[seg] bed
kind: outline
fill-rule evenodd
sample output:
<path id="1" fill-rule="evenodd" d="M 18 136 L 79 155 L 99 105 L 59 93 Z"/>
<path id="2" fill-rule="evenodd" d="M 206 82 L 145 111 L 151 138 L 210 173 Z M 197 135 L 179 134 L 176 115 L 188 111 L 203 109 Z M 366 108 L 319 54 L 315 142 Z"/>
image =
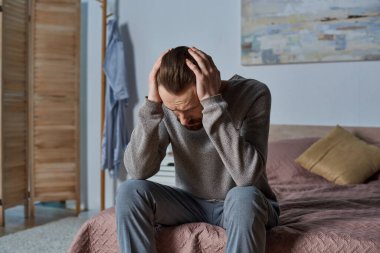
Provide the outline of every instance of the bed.
<path id="1" fill-rule="evenodd" d="M 279 200 L 281 210 L 280 225 L 268 231 L 266 251 L 270 253 L 303 252 L 362 252 L 371 253 L 380 252 L 380 172 L 373 175 L 365 183 L 347 186 L 342 186 L 331 183 L 319 176 L 311 173 L 298 165 L 294 161 L 299 155 L 328 131 L 332 127 L 308 126 L 278 126 L 271 126 L 267 168 L 268 179 Z M 226 234 L 222 228 L 203 223 L 192 223 L 175 227 L 163 228 L 158 231 L 156 236 L 158 252 L 163 253 L 207 252 L 212 253 L 225 252 Z M 73 240 L 68 252 L 72 253 L 97 252 L 119 252 L 117 241 L 114 207 L 100 213 L 89 220 L 82 226 Z M 380 128 L 348 128 L 355 134 L 369 143 L 380 147 Z"/>

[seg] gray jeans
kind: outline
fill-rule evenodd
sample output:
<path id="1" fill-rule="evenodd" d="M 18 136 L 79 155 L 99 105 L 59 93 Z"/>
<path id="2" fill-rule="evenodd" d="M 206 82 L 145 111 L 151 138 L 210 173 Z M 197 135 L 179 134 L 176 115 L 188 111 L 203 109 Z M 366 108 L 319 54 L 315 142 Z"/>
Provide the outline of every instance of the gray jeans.
<path id="1" fill-rule="evenodd" d="M 269 200 L 256 188 L 252 186 L 232 188 L 227 195 L 225 201 L 209 201 L 197 198 L 180 189 L 167 186 L 145 180 L 128 180 L 119 187 L 116 202 L 117 231 L 121 253 L 156 253 L 155 236 L 155 228 L 157 224 L 168 226 L 173 226 L 193 222 L 204 222 L 222 227 L 227 230 L 227 244 L 226 253 L 252 253 L 265 252 L 266 236 L 266 230 L 278 224 L 279 209 L 277 203 Z"/>

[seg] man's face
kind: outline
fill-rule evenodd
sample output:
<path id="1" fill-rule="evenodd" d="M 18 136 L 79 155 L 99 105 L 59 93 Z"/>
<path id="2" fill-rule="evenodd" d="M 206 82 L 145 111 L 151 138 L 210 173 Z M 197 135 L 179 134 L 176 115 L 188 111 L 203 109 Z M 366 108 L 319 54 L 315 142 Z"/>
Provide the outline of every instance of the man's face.
<path id="1" fill-rule="evenodd" d="M 202 112 L 203 108 L 199 100 L 196 92 L 196 88 L 195 84 L 193 85 L 189 85 L 185 90 L 178 94 L 173 94 L 169 92 L 160 84 L 158 87 L 159 94 L 162 100 L 164 105 L 170 110 L 174 112 L 177 117 L 178 121 L 185 127 L 191 130 L 197 130 L 202 128 Z"/>

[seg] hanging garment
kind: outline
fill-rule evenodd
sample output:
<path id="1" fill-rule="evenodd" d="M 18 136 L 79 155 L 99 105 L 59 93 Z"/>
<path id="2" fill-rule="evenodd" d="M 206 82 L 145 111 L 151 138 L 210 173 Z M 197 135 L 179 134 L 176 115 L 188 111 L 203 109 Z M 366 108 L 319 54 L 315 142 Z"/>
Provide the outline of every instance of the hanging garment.
<path id="1" fill-rule="evenodd" d="M 128 143 L 127 118 L 127 108 L 129 95 L 128 91 L 124 46 L 119 34 L 118 27 L 118 22 L 114 19 L 110 19 L 107 24 L 108 38 L 104 64 L 103 69 L 106 76 L 106 92 L 105 115 L 103 136 L 102 145 L 102 168 L 110 171 L 108 172 L 116 178 L 118 176 L 120 169 L 124 169 L 123 158 L 124 151 Z"/>

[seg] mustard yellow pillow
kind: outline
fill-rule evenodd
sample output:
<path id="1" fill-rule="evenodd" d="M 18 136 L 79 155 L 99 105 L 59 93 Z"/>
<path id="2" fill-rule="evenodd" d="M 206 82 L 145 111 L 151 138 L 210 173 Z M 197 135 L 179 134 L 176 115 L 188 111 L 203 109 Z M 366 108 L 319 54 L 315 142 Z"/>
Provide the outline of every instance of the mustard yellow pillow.
<path id="1" fill-rule="evenodd" d="M 380 170 L 380 148 L 373 145 L 370 145 L 356 137 L 348 131 L 337 125 L 332 131 L 309 147 L 306 151 L 299 156 L 295 161 L 300 165 L 311 172 L 319 175 L 332 182 L 340 185 L 355 184 L 363 183 L 368 178 Z"/>

